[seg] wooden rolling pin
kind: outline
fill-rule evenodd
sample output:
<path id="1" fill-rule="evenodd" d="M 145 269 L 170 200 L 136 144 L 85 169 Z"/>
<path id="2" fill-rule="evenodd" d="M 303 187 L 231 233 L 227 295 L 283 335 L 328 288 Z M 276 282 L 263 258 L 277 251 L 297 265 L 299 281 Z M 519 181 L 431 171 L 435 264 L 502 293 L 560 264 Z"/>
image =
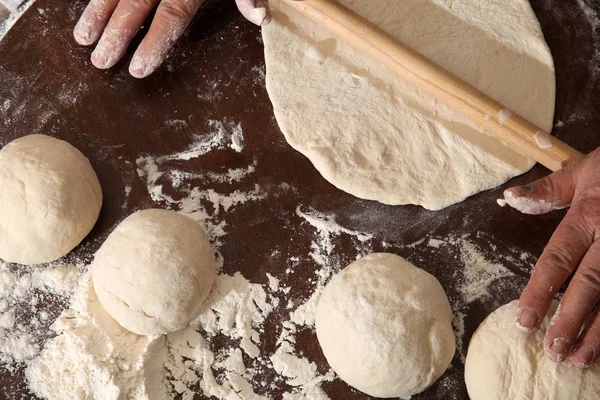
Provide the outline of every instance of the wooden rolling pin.
<path id="1" fill-rule="evenodd" d="M 288 5 L 356 48 L 380 62 L 396 74 L 420 88 L 506 142 L 522 153 L 554 171 L 558 170 L 582 157 L 582 154 L 549 134 L 427 58 L 397 40 L 379 28 L 333 0 L 282 0 Z"/>

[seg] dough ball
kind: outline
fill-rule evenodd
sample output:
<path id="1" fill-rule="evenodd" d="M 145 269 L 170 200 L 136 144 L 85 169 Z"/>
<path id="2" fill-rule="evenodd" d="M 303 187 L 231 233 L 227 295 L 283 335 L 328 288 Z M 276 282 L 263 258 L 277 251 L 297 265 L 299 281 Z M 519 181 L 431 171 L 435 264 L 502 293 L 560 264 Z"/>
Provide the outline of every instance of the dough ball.
<path id="1" fill-rule="evenodd" d="M 555 363 L 546 356 L 543 346 L 544 336 L 559 303 L 554 303 L 539 329 L 531 333 L 524 333 L 515 328 L 515 318 L 519 301 L 514 301 L 499 308 L 486 318 L 472 337 L 467 354 L 465 368 L 465 378 L 470 400 L 498 400 L 517 399 L 540 400 L 598 400 L 600 392 L 600 364 L 588 369 L 580 369 L 567 362 Z"/>
<path id="2" fill-rule="evenodd" d="M 53 261 L 67 254 L 87 236 L 97 221 L 102 203 L 102 193 L 99 181 L 89 161 L 82 153 L 67 142 L 43 135 L 30 135 L 12 141 L 0 151 L 0 235 L 0 258 L 6 261 L 24 264 L 35 264 Z"/>
<path id="3" fill-rule="evenodd" d="M 209 292 L 216 275 L 216 262 L 211 246 L 201 226 L 190 218 L 173 211 L 150 209 L 134 213 L 123 221 L 109 236 L 97 252 L 91 267 L 93 284 L 99 300 L 108 313 L 126 329 L 140 335 L 164 334 L 181 329 L 195 317 Z"/>
<path id="4" fill-rule="evenodd" d="M 515 151 L 474 123 L 393 73 L 378 62 L 336 37 L 280 0 L 269 0 L 273 18 L 262 30 L 265 47 L 266 85 L 278 124 L 290 145 L 309 159 L 324 178 L 340 189 L 361 198 L 375 200 L 388 204 L 417 204 L 433 210 L 446 207 L 482 190 L 492 188 L 530 169 L 534 162 Z M 529 0 L 338 0 L 343 4 L 402 42 L 410 46 L 548 132 L 552 129 L 555 97 L 555 77 L 553 60 Z M 506 112 L 488 116 L 495 122 L 505 122 Z"/>
<path id="5" fill-rule="evenodd" d="M 331 280 L 324 290 L 318 304 L 316 314 L 316 333 L 323 352 L 329 364 L 344 381 L 359 390 L 372 396 L 385 398 L 410 396 L 423 391 L 435 382 L 449 366 L 455 351 L 455 339 L 451 324 L 452 312 L 444 290 L 436 278 L 396 255 L 381 253 L 365 257 L 348 266 Z"/>

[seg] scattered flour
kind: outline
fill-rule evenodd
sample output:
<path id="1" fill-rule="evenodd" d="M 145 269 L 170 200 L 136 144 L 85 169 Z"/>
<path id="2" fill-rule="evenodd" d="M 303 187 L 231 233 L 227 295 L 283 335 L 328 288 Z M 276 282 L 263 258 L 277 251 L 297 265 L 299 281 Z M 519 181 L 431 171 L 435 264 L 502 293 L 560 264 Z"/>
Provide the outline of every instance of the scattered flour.
<path id="1" fill-rule="evenodd" d="M 191 400 L 197 392 L 216 399 L 237 400 L 262 400 L 281 396 L 285 400 L 324 400 L 329 398 L 320 385 L 336 378 L 332 369 L 320 371 L 315 361 L 303 355 L 296 335 L 314 329 L 316 307 L 324 286 L 349 260 L 342 261 L 335 245 L 341 240 L 353 242 L 355 259 L 373 252 L 375 238 L 370 234 L 342 227 L 333 216 L 298 205 L 294 213 L 313 234 L 306 258 L 283 254 L 278 250 L 273 251 L 272 258 L 286 263 L 265 276 L 260 283 L 252 283 L 239 273 L 232 276 L 220 273 L 199 317 L 183 330 L 162 337 L 140 337 L 121 328 L 99 305 L 84 265 L 57 265 L 23 271 L 6 264 L 0 264 L 0 363 L 8 372 L 24 367 L 30 390 L 44 398 L 93 398 L 99 400 L 157 400 L 179 398 Z M 194 143 L 182 152 L 160 156 L 144 155 L 136 160 L 138 177 L 142 179 L 151 198 L 165 208 L 177 210 L 190 216 L 205 226 L 221 265 L 226 262 L 219 252 L 228 229 L 225 216 L 247 202 L 260 202 L 266 198 L 266 191 L 249 179 L 256 169 L 256 161 L 247 166 L 218 173 L 212 172 L 201 173 L 184 171 L 181 162 L 201 157 L 211 151 L 226 148 L 239 125 L 212 122 L 213 132 L 196 137 Z M 445 257 L 457 257 L 462 267 L 458 271 L 460 298 L 452 299 L 459 354 L 464 358 L 462 345 L 468 304 L 489 296 L 488 288 L 512 277 L 514 273 L 497 260 L 491 261 L 467 236 L 451 237 L 427 237 L 404 248 L 415 250 L 425 247 Z M 297 268 L 312 268 L 307 284 L 311 287 L 306 298 L 292 298 L 290 294 L 293 283 L 289 277 Z M 267 351 L 264 339 L 267 321 L 273 313 L 277 316 L 276 344 Z M 522 252 L 504 260 L 529 265 L 530 255 Z M 248 190 L 225 188 L 234 182 Z M 128 185 L 125 189 L 125 205 L 132 187 Z M 44 308 L 53 303 L 54 309 Z M 275 377 L 267 382 L 265 376 Z"/>
<path id="2" fill-rule="evenodd" d="M 157 157 L 150 155 L 141 156 L 136 160 L 138 176 L 146 181 L 147 190 L 153 201 L 161 204 L 168 209 L 173 209 L 186 214 L 203 225 L 209 236 L 214 248 L 218 249 L 221 244 L 220 238 L 226 235 L 226 222 L 224 218 L 224 214 L 249 201 L 263 201 L 266 197 L 266 192 L 256 184 L 250 191 L 234 190 L 228 193 L 220 193 L 213 189 L 205 189 L 207 183 L 228 183 L 241 182 L 255 171 L 256 161 L 244 168 L 232 169 L 220 174 L 209 171 L 203 174 L 184 171 L 178 168 L 170 168 L 170 162 L 198 158 L 215 149 L 224 149 L 233 132 L 239 128 L 240 124 L 229 124 L 230 130 L 226 129 L 224 124 L 219 121 L 210 121 L 209 125 L 216 129 L 203 136 L 196 137 L 195 142 L 184 151 Z M 171 196 L 169 188 L 176 189 L 178 193 L 177 197 Z M 197 179 L 206 184 L 199 186 L 190 183 Z M 218 253 L 217 261 L 222 265 L 222 256 Z"/>
<path id="3" fill-rule="evenodd" d="M 516 275 L 507 265 L 522 271 L 528 271 L 534 266 L 528 261 L 534 259 L 530 254 L 516 250 L 509 252 L 512 254 L 496 254 L 493 260 L 485 254 L 489 253 L 476 245 L 469 235 L 430 238 L 427 243 L 428 247 L 440 252 L 439 259 L 446 259 L 456 258 L 460 266 L 455 273 L 458 284 L 458 296 L 450 298 L 454 316 L 453 324 L 456 335 L 457 352 L 463 364 L 466 356 L 466 350 L 463 345 L 465 330 L 465 319 L 470 306 L 474 302 L 490 298 L 489 288 L 493 287 L 497 290 L 504 290 L 514 285 L 514 279 Z M 484 238 L 481 234 L 476 234 L 478 241 L 488 242 L 494 251 L 493 238 Z"/>
<path id="4" fill-rule="evenodd" d="M 48 316 L 51 311 L 49 303 L 53 301 L 60 303 L 66 300 L 79 275 L 79 268 L 74 265 L 52 265 L 45 267 L 30 267 L 25 272 L 20 268 L 0 262 L 0 366 L 10 371 L 14 370 L 15 364 L 29 361 L 38 354 L 42 340 L 48 337 Z"/>
<path id="5" fill-rule="evenodd" d="M 345 228 L 336 223 L 334 216 L 328 216 L 318 212 L 305 213 L 301 211 L 301 207 L 299 205 L 296 210 L 296 214 L 306 220 L 310 224 L 316 228 L 321 232 L 327 234 L 336 234 L 345 233 L 355 237 L 363 242 L 372 239 L 372 235 L 354 231 Z"/>
<path id="6" fill-rule="evenodd" d="M 166 356 L 166 349 L 163 337 L 150 338 L 136 335 L 124 329 L 105 312 L 94 293 L 89 273 L 85 273 L 82 278 L 72 298 L 70 308 L 65 310 L 52 325 L 52 330 L 58 335 L 48 341 L 39 356 L 31 361 L 26 370 L 26 376 L 32 391 L 43 398 L 90 398 L 101 400 L 126 398 L 131 399 L 167 399 L 166 386 L 157 384 L 162 378 L 161 370 Z"/>
<path id="7" fill-rule="evenodd" d="M 494 282 L 503 278 L 514 276 L 514 273 L 500 263 L 495 263 L 488 260 L 474 244 L 463 238 L 458 239 L 452 239 L 449 243 L 460 246 L 460 257 L 465 267 L 462 272 L 464 279 L 463 283 L 460 287 L 463 301 L 470 303 L 478 299 L 489 295 L 487 288 Z"/>
<path id="8" fill-rule="evenodd" d="M 185 151 L 157 158 L 156 162 L 160 164 L 165 161 L 180 160 L 188 160 L 202 156 L 214 149 L 223 149 L 228 145 L 239 152 L 244 147 L 242 146 L 243 136 L 241 124 L 235 124 L 231 122 L 225 124 L 221 121 L 215 120 L 208 120 L 208 126 L 212 129 L 209 133 L 202 135 L 196 135 L 194 143 Z"/>
<path id="9" fill-rule="evenodd" d="M 199 387 L 206 396 L 213 396 L 220 399 L 266 399 L 266 397 L 256 394 L 253 385 L 256 368 L 246 368 L 242 352 L 248 356 L 252 365 L 257 365 L 264 360 L 259 349 L 260 339 L 260 331 L 266 318 L 273 309 L 272 300 L 260 284 L 252 284 L 238 273 L 233 276 L 219 275 L 205 304 L 203 312 L 197 320 L 192 322 L 187 329 L 167 335 L 170 357 L 166 364 L 172 394 L 179 393 L 186 399 L 192 399 L 195 392 L 194 388 Z M 217 351 L 211 350 L 210 339 L 218 335 L 224 335 L 239 343 L 239 347 L 224 346 Z M 203 338 L 202 331 L 208 339 Z"/>
<path id="10" fill-rule="evenodd" d="M 16 7 L 16 2 L 13 2 L 15 10 L 11 13 L 7 19 L 0 23 L 0 41 L 10 29 L 18 20 L 29 8 L 33 4 L 35 0 L 29 0 L 20 5 L 21 6 Z"/>
<path id="11" fill-rule="evenodd" d="M 322 381 L 333 379 L 333 373 L 319 374 L 315 363 L 295 353 L 295 334 L 303 327 L 313 328 L 315 307 L 322 287 L 339 266 L 339 259 L 333 253 L 333 238 L 346 233 L 357 238 L 358 243 L 370 240 L 370 236 L 348 230 L 335 223 L 334 219 L 315 212 L 299 214 L 318 229 L 311 253 L 319 268 L 315 275 L 315 292 L 306 302 L 298 301 L 289 310 L 289 320 L 284 321 L 280 340 L 273 354 L 265 354 L 261 348 L 261 336 L 266 318 L 280 305 L 275 293 L 289 293 L 290 287 L 282 284 L 280 279 L 272 275 L 265 276 L 268 284 L 252 284 L 240 274 L 218 276 L 200 317 L 187 328 L 162 338 L 147 338 L 134 335 L 122 329 L 100 309 L 86 274 L 74 294 L 69 308 L 64 311 L 52 326 L 55 337 L 46 343 L 43 351 L 28 365 L 27 372 L 31 388 L 41 396 L 77 390 L 83 396 L 90 396 L 96 399 L 162 399 L 180 395 L 184 399 L 191 399 L 197 391 L 221 399 L 267 399 L 271 387 L 254 379 L 257 373 L 270 369 L 281 376 L 279 380 L 293 388 L 282 397 L 289 400 L 328 398 L 319 386 Z M 205 224 L 215 250 L 219 252 L 222 237 L 227 233 L 224 215 L 247 201 L 261 201 L 266 194 L 257 186 L 246 192 L 235 190 L 221 194 L 212 189 L 201 189 L 190 184 L 190 180 L 201 179 L 211 182 L 241 182 L 253 172 L 256 164 L 222 174 L 193 174 L 169 168 L 169 162 L 200 157 L 213 149 L 223 148 L 222 129 L 198 140 L 183 152 L 158 157 L 144 156 L 137 160 L 138 174 L 146 183 L 148 192 L 154 201 L 187 214 Z M 212 340 L 226 337 L 226 345 L 215 346 Z M 291 256 L 289 265 L 297 265 L 301 260 Z M 178 196 L 172 194 L 171 189 L 177 189 Z"/>
<path id="12" fill-rule="evenodd" d="M 428 241 L 428 245 L 429 247 L 438 248 L 445 243 L 441 240 L 437 239 L 431 239 Z"/>
<path id="13" fill-rule="evenodd" d="M 244 146 L 244 141 L 242 129 L 240 123 L 232 128 L 231 141 L 230 147 L 237 152 L 241 152 L 243 150 Z"/>

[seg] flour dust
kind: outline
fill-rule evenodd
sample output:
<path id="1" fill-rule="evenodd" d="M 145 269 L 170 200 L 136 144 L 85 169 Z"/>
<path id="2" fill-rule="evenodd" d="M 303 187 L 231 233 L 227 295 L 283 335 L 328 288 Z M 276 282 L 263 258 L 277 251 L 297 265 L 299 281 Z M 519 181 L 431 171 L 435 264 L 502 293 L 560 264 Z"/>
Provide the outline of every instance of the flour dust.
<path id="1" fill-rule="evenodd" d="M 251 282 L 239 272 L 232 275 L 219 274 L 199 317 L 183 330 L 161 337 L 141 337 L 124 330 L 102 309 L 94 292 L 86 265 L 54 265 L 31 268 L 0 263 L 0 367 L 9 374 L 25 374 L 28 389 L 41 398 L 74 397 L 108 400 L 126 398 L 135 400 L 180 398 L 190 400 L 198 394 L 217 399 L 247 399 L 324 400 L 329 398 L 323 386 L 337 377 L 330 368 L 320 368 L 316 360 L 304 354 L 299 337 L 308 334 L 314 341 L 315 310 L 323 288 L 345 265 L 382 247 L 394 250 L 434 253 L 440 259 L 451 258 L 459 263 L 454 279 L 458 284 L 450 298 L 454 310 L 459 357 L 464 360 L 463 339 L 466 315 L 470 305 L 491 295 L 490 290 L 512 285 L 514 265 L 524 270 L 530 268 L 531 255 L 516 250 L 510 256 L 493 257 L 493 238 L 464 236 L 426 237 L 416 243 L 392 246 L 370 234 L 339 225 L 335 216 L 298 203 L 293 215 L 311 238 L 307 247 L 298 254 L 281 254 L 276 249 L 272 257 L 284 263 L 273 267 L 260 282 Z M 188 164 L 214 151 L 243 151 L 243 128 L 238 122 L 210 121 L 207 132 L 195 136 L 191 144 L 178 152 L 160 155 L 142 154 L 135 161 L 137 176 L 156 205 L 184 213 L 205 226 L 221 268 L 229 262 L 221 252 L 224 239 L 235 227 L 227 225 L 227 217 L 248 203 L 264 203 L 270 190 L 256 183 L 254 176 L 258 164 L 256 160 L 237 168 L 203 171 Z M 297 283 L 290 277 L 306 263 L 310 263 L 309 290 L 301 298 L 292 290 Z M 128 207 L 132 185 L 124 185 L 124 208 Z M 340 240 L 351 243 L 351 254 L 341 254 Z M 267 332 L 277 332 L 274 344 L 267 345 Z M 483 238 L 490 248 L 483 249 L 477 245 Z M 286 182 L 277 188 L 294 191 Z M 180 121 L 171 121 L 171 125 L 181 125 Z M 452 382 L 442 383 L 451 388 Z"/>

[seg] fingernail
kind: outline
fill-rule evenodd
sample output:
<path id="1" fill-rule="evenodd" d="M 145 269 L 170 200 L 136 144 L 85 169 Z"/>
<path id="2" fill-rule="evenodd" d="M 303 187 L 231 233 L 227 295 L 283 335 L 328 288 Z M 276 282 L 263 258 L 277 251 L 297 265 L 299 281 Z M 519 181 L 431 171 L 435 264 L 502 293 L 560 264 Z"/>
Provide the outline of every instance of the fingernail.
<path id="1" fill-rule="evenodd" d="M 537 325 L 539 320 L 539 314 L 536 309 L 525 307 L 521 308 L 517 311 L 516 323 L 516 327 L 520 330 L 527 333 L 532 332 Z"/>
<path id="2" fill-rule="evenodd" d="M 103 50 L 97 47 L 94 51 L 91 56 L 91 60 L 94 66 L 101 69 L 105 68 L 107 64 L 107 58 Z"/>
<path id="3" fill-rule="evenodd" d="M 577 350 L 570 358 L 572 364 L 580 368 L 585 368 L 589 367 L 592 363 L 594 356 L 594 351 L 592 347 L 585 345 Z"/>
<path id="4" fill-rule="evenodd" d="M 144 62 L 138 57 L 134 57 L 134 58 L 131 63 L 129 69 L 130 74 L 134 77 L 137 78 L 143 78 L 147 75 L 145 75 L 146 66 Z"/>
<path id="5" fill-rule="evenodd" d="M 91 44 L 91 28 L 87 27 L 88 28 L 80 27 L 79 25 L 75 28 L 74 32 L 74 36 L 77 42 L 82 45 L 87 45 Z"/>
<path id="6" fill-rule="evenodd" d="M 91 44 L 92 40 L 92 31 L 90 21 L 82 17 L 78 22 L 75 27 L 73 33 L 75 38 L 78 43 L 82 45 L 86 45 Z"/>
<path id="7" fill-rule="evenodd" d="M 522 186 L 520 187 L 516 187 L 509 189 L 505 191 L 505 195 L 507 194 L 511 195 L 515 197 L 521 197 L 527 195 L 531 193 L 533 189 L 531 186 Z"/>
<path id="8" fill-rule="evenodd" d="M 566 358 L 570 350 L 571 346 L 571 340 L 563 338 L 555 338 L 549 348 L 547 352 L 551 359 L 557 362 L 563 362 Z"/>

